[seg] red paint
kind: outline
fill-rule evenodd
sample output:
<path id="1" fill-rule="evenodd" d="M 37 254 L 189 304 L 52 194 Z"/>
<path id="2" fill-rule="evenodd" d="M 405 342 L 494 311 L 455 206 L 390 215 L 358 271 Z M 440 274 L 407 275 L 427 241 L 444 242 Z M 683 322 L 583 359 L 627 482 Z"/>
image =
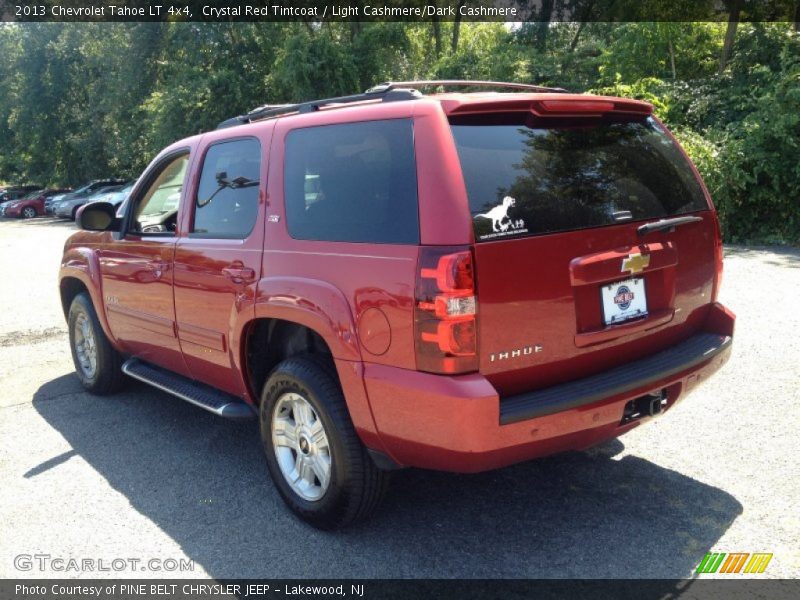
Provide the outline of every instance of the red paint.
<path id="1" fill-rule="evenodd" d="M 709 198 L 709 209 L 695 213 L 703 220 L 639 239 L 634 223 L 475 244 L 466 191 L 447 115 L 504 111 L 526 111 L 563 118 L 616 112 L 635 118 L 651 114 L 650 104 L 626 99 L 557 94 L 447 94 L 406 102 L 371 102 L 347 108 L 330 108 L 203 134 L 174 144 L 153 161 L 131 194 L 135 199 L 160 159 L 181 148 L 191 153 L 174 236 L 80 232 L 68 240 L 60 273 L 63 288 L 71 278 L 87 287 L 107 334 L 118 349 L 255 402 L 261 392 L 250 388 L 245 342 L 256 319 L 276 318 L 294 322 L 318 332 L 333 356 L 355 428 L 367 447 L 386 452 L 400 464 L 456 471 L 478 471 L 567 449 L 582 448 L 618 435 L 639 424 L 619 425 L 625 401 L 651 390 L 639 390 L 573 410 L 500 427 L 498 398 L 582 377 L 658 352 L 704 330 L 732 335 L 734 316 L 715 302 L 721 272 L 718 222 Z M 283 198 L 285 137 L 296 128 L 394 118 L 413 118 L 419 202 L 421 246 L 295 240 L 288 234 Z M 193 206 L 204 155 L 211 143 L 241 137 L 258 138 L 263 152 L 257 225 L 245 240 L 199 238 L 190 234 Z M 416 351 L 415 310 L 420 310 L 417 285 L 422 278 L 435 283 L 442 300 L 421 308 L 447 323 L 447 296 L 476 295 L 478 312 L 469 320 L 474 330 L 453 332 L 444 345 L 475 343 L 473 359 L 457 364 L 449 375 L 422 372 Z M 599 286 L 635 276 L 645 278 L 649 313 L 647 318 L 605 327 L 599 297 Z M 668 389 L 670 407 L 688 390 L 723 364 L 727 351 L 699 367 L 649 386 Z M 649 254 L 650 264 L 637 274 L 622 273 L 621 262 L 631 253 Z M 427 254 L 455 254 L 469 256 L 469 278 L 461 258 L 440 268 L 423 260 Z M 491 355 L 539 345 L 540 351 L 520 352 L 511 360 L 491 360 Z"/>
<path id="2" fill-rule="evenodd" d="M 19 199 L 10 203 L 6 206 L 5 217 L 23 217 L 23 210 L 27 207 L 32 207 L 36 212 L 36 216 L 45 216 L 45 200 L 55 195 L 71 192 L 71 188 L 63 189 L 51 189 L 41 190 L 35 197 Z"/>

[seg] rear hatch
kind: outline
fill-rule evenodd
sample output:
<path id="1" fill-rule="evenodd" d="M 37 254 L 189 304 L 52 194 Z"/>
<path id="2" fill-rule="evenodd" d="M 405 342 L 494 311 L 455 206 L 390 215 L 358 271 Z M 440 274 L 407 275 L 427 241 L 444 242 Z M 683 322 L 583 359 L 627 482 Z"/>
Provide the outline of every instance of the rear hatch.
<path id="1" fill-rule="evenodd" d="M 551 115 L 541 103 L 526 111 L 504 112 L 500 110 L 449 115 L 451 127 L 460 159 L 474 225 L 479 334 L 479 369 L 503 395 L 516 394 L 595 374 L 606 369 L 653 354 L 688 337 L 702 327 L 716 284 L 717 220 L 695 170 L 664 126 L 650 115 L 648 105 L 633 106 L 634 110 L 616 111 L 613 102 L 592 102 L 583 98 L 572 103 L 562 99 Z M 641 225 L 675 217 L 693 217 L 668 229 L 641 234 Z"/>

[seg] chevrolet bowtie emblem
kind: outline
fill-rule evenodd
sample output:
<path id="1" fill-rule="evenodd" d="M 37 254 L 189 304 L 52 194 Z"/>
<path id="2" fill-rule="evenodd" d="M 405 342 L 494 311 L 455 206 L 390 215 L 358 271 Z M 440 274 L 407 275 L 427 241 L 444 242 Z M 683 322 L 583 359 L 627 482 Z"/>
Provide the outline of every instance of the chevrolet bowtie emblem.
<path id="1" fill-rule="evenodd" d="M 621 272 L 629 271 L 631 274 L 640 273 L 650 264 L 650 256 L 646 254 L 634 253 L 636 254 L 631 254 L 622 261 Z"/>

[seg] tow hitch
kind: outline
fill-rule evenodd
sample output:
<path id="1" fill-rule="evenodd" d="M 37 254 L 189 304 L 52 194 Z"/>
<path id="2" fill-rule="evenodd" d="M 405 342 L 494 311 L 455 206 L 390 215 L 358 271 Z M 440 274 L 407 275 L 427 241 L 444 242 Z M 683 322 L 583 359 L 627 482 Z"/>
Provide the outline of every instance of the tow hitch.
<path id="1" fill-rule="evenodd" d="M 648 394 L 634 399 L 626 403 L 623 413 L 621 424 L 625 424 L 643 417 L 650 416 L 655 416 L 661 413 L 667 403 L 666 390 L 660 390 L 659 392 Z"/>

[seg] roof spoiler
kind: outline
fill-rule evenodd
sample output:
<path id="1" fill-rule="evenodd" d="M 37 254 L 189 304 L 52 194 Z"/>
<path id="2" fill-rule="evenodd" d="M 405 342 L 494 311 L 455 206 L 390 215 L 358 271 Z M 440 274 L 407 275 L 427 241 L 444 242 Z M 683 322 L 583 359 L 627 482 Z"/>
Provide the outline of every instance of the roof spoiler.
<path id="1" fill-rule="evenodd" d="M 375 100 L 384 102 L 412 100 L 424 97 L 417 88 L 442 87 L 469 87 L 511 89 L 530 92 L 566 93 L 564 89 L 517 83 L 477 80 L 414 80 L 416 81 L 385 82 L 372 87 L 363 93 L 317 100 L 293 104 L 271 104 L 263 105 L 245 114 L 225 120 L 218 125 L 217 130 L 293 113 L 304 113 L 316 111 L 325 106 L 340 105 Z"/>

